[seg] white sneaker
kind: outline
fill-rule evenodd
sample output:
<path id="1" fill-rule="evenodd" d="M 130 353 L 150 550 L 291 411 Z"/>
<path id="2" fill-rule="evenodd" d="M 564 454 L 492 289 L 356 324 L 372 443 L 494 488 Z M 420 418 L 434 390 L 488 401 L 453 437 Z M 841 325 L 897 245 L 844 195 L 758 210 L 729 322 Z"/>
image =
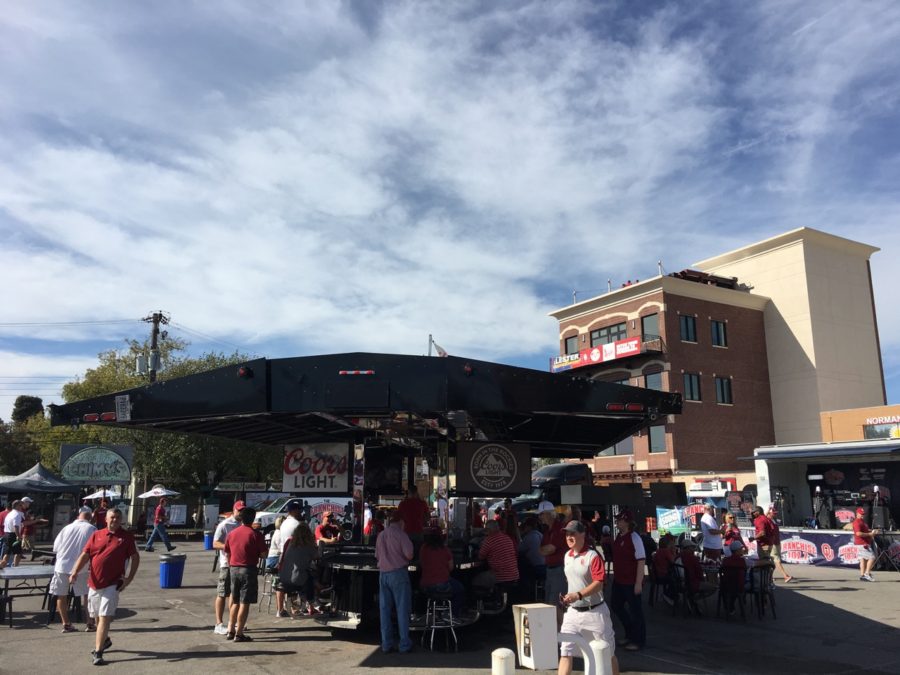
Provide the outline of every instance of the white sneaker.
<path id="1" fill-rule="evenodd" d="M 873 582 L 874 580 L 872 576 L 868 574 L 861 576 L 861 580 L 863 580 L 869 582 Z"/>
<path id="2" fill-rule="evenodd" d="M 214 627 L 214 633 L 218 635 L 227 635 L 227 626 L 221 622 Z"/>

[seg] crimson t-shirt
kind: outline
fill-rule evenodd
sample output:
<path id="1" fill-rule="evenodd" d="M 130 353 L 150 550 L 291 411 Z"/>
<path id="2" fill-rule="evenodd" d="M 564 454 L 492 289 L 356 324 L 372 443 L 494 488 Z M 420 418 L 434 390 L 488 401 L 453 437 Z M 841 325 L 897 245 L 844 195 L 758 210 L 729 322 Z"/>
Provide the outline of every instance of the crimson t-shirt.
<path id="1" fill-rule="evenodd" d="M 121 528 L 112 533 L 108 528 L 95 530 L 83 548 L 83 552 L 90 556 L 89 578 L 88 582 L 90 587 L 97 590 L 114 585 L 124 578 L 126 562 L 133 555 L 138 553 L 133 535 Z"/>
<path id="2" fill-rule="evenodd" d="M 765 515 L 761 515 L 754 519 L 754 523 L 756 539 L 758 545 L 771 545 L 773 542 L 771 522 Z"/>
<path id="3" fill-rule="evenodd" d="M 675 551 L 670 547 L 664 547 L 666 548 L 661 548 L 654 554 L 654 565 L 657 576 L 661 578 L 668 576 L 669 572 L 670 566 L 675 560 Z"/>
<path id="4" fill-rule="evenodd" d="M 862 518 L 858 518 L 853 521 L 854 540 L 854 544 L 860 546 L 868 546 L 870 543 L 868 539 L 858 535 L 861 533 L 869 533 L 871 530 Z"/>
<path id="5" fill-rule="evenodd" d="M 617 535 L 613 545 L 613 557 L 614 583 L 631 585 L 636 584 L 638 565 L 644 565 L 645 555 L 643 543 L 638 535 L 634 532 L 627 532 Z"/>
<path id="6" fill-rule="evenodd" d="M 426 544 L 420 549 L 419 556 L 422 572 L 420 584 L 422 588 L 444 583 L 448 581 L 450 576 L 449 568 L 449 564 L 452 560 L 452 554 L 448 547 L 443 546 L 439 548 L 435 548 Z"/>
<path id="7" fill-rule="evenodd" d="M 398 512 L 403 519 L 405 527 L 405 531 L 407 535 L 414 534 L 420 534 L 424 531 L 425 521 L 429 513 L 428 505 L 423 500 L 416 498 L 406 498 L 400 502 L 397 508 Z"/>
<path id="8" fill-rule="evenodd" d="M 154 524 L 160 524 L 166 522 L 166 510 L 162 504 L 161 504 L 156 507 L 154 518 Z"/>
<path id="9" fill-rule="evenodd" d="M 566 542 L 563 526 L 560 521 L 556 520 L 552 524 L 547 532 L 543 536 L 541 546 L 552 545 L 555 547 L 555 553 L 545 556 L 545 563 L 547 567 L 556 567 L 563 564 L 564 557 L 568 549 Z"/>
<path id="10" fill-rule="evenodd" d="M 263 535 L 249 525 L 242 525 L 229 532 L 225 541 L 225 551 L 228 557 L 229 567 L 255 567 L 261 558 L 267 557 L 268 552 Z"/>
<path id="11" fill-rule="evenodd" d="M 321 524 L 317 526 L 314 533 L 316 541 L 324 538 L 331 539 L 340 535 L 340 529 L 336 526 L 330 523 L 326 524 Z"/>

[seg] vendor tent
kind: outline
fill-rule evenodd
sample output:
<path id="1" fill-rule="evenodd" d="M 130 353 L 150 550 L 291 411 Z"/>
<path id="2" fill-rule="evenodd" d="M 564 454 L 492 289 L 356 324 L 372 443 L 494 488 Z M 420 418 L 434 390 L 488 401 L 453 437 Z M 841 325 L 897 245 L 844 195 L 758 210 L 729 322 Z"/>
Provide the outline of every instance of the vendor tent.
<path id="1" fill-rule="evenodd" d="M 58 493 L 78 493 L 81 488 L 62 479 L 38 462 L 31 468 L 17 476 L 11 477 L 0 483 L 0 492 Z"/>

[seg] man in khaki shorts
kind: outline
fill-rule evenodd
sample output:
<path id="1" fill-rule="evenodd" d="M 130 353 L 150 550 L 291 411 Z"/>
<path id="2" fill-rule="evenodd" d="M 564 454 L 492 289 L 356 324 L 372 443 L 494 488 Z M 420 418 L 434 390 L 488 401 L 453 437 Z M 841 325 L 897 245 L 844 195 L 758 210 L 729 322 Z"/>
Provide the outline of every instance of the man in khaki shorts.
<path id="1" fill-rule="evenodd" d="M 90 507 L 82 506 L 76 520 L 62 529 L 54 540 L 53 551 L 56 556 L 54 574 L 49 587 L 49 594 L 56 597 L 57 607 L 63 624 L 62 633 L 77 632 L 70 621 L 68 611 L 68 594 L 71 587 L 75 595 L 82 598 L 83 612 L 89 614 L 87 601 L 88 589 L 88 577 L 87 570 L 78 575 L 74 583 L 70 584 L 70 576 L 81 551 L 97 528 L 91 523 L 93 513 Z M 94 622 L 87 620 L 88 627 Z"/>
<path id="2" fill-rule="evenodd" d="M 70 583 L 74 584 L 81 569 L 89 563 L 88 600 L 91 614 L 97 618 L 95 649 L 91 653 L 94 666 L 106 665 L 102 654 L 113 645 L 108 635 L 111 622 L 115 615 L 120 593 L 130 584 L 137 572 L 140 558 L 133 535 L 121 527 L 122 514 L 117 508 L 107 511 L 107 527 L 94 532 L 84 547 L 69 578 Z M 128 565 L 128 577 L 124 576 Z"/>

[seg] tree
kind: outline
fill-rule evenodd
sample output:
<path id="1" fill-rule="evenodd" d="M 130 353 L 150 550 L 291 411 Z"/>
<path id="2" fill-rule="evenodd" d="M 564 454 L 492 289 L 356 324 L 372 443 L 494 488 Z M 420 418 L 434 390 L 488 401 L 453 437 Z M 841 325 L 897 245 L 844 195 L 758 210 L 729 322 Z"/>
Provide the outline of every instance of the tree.
<path id="1" fill-rule="evenodd" d="M 41 397 L 26 395 L 21 395 L 16 398 L 11 416 L 13 423 L 18 424 L 24 423 L 29 418 L 38 414 L 43 415 L 44 407 Z"/>
<path id="2" fill-rule="evenodd" d="M 75 442 L 97 442 L 131 445 L 135 448 L 134 468 L 137 473 L 151 481 L 162 480 L 171 488 L 201 490 L 227 477 L 263 481 L 281 477 L 282 454 L 280 448 L 211 437 L 196 436 L 167 432 L 150 432 L 136 429 L 85 426 L 93 440 Z M 63 387 L 63 399 L 70 402 L 112 393 L 146 384 L 145 379 L 135 368 L 136 356 L 147 352 L 148 344 L 129 339 L 124 350 L 112 350 L 99 354 L 99 365 L 90 369 L 81 377 Z M 212 352 L 196 357 L 188 357 L 183 353 L 188 345 L 185 341 L 171 338 L 160 343 L 160 357 L 159 382 L 247 361 L 249 357 L 236 352 L 230 355 Z M 59 439 L 50 434 L 43 436 L 56 445 L 57 453 Z"/>
<path id="3" fill-rule="evenodd" d="M 39 447 L 19 425 L 7 424 L 0 424 L 0 475 L 16 475 L 32 467 L 39 458 Z M 43 419 L 36 416 L 32 419 Z"/>

